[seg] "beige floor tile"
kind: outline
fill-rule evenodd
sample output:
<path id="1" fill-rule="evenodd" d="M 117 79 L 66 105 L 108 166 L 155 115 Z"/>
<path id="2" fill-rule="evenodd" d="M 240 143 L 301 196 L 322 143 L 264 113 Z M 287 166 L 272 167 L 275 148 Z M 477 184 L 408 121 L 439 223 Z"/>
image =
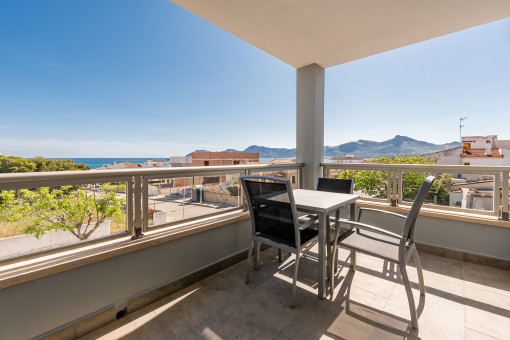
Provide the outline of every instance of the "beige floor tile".
<path id="1" fill-rule="evenodd" d="M 185 333 L 190 329 L 207 319 L 213 312 L 212 306 L 204 301 L 204 297 L 208 295 L 207 290 L 200 282 L 187 288 L 162 300 L 161 303 L 156 303 L 157 307 L 154 311 L 166 324 L 173 332 L 176 336 L 180 336 Z"/>
<path id="2" fill-rule="evenodd" d="M 475 287 L 484 290 L 486 290 L 503 295 L 510 296 L 510 271 L 503 270 L 495 268 L 464 262 L 464 278 L 466 286 Z"/>
<path id="3" fill-rule="evenodd" d="M 233 317 L 232 315 L 228 315 L 222 312 L 217 312 L 194 329 L 194 334 L 196 335 L 190 338 L 205 339 L 270 339 L 280 331 L 271 328 L 271 326 L 264 323 L 254 314 L 255 318 L 250 318 L 246 315 L 243 315 L 249 318 Z M 188 337 L 182 337 L 184 338 L 188 339 Z"/>
<path id="4" fill-rule="evenodd" d="M 356 261 L 357 267 L 352 280 L 352 284 L 365 290 L 386 298 L 389 297 L 397 280 L 397 271 L 395 265 L 381 259 L 367 255 L 358 253 Z M 353 273 L 350 269 L 350 251 L 344 251 L 339 258 L 340 269 L 340 273 L 337 273 L 337 279 L 342 276 L 347 277 Z M 339 286 L 336 282 L 334 286 Z"/>
<path id="5" fill-rule="evenodd" d="M 372 309 L 366 308 L 361 304 L 347 300 L 340 301 L 320 300 L 315 298 L 295 307 L 300 311 L 295 319 L 311 325 L 324 335 L 334 338 L 351 339 L 368 339 L 375 323 L 379 317 L 378 313 Z"/>
<path id="6" fill-rule="evenodd" d="M 462 277 L 462 263 L 459 261 L 451 259 L 441 258 L 438 256 L 426 254 L 421 260 L 423 268 L 424 283 L 427 294 L 430 294 L 443 297 L 462 303 L 462 300 L 464 292 L 464 283 Z M 413 288 L 419 289 L 418 273 L 412 259 L 407 266 L 407 272 Z M 451 268 L 451 272 L 449 272 L 444 268 Z M 399 283 L 403 282 L 400 277 Z M 431 264 L 435 261 L 438 264 Z"/>
<path id="7" fill-rule="evenodd" d="M 354 273 L 352 281 L 352 285 L 366 290 L 383 297 L 388 298 L 391 294 L 396 283 L 392 281 L 370 274 L 368 274 L 360 270 L 358 270 Z"/>
<path id="8" fill-rule="evenodd" d="M 387 302 L 387 298 L 376 294 L 372 292 L 351 284 L 356 273 L 348 270 L 346 277 L 342 271 L 339 278 L 338 276 L 335 280 L 336 285 L 334 291 L 334 301 L 342 303 L 346 300 L 354 301 L 358 304 L 367 308 L 372 308 L 377 311 L 379 310 L 383 310 Z"/>
<path id="9" fill-rule="evenodd" d="M 290 340 L 303 339 L 319 339 L 325 335 L 321 330 L 312 325 L 302 321 L 301 319 L 294 318 L 279 332 L 274 336 L 274 339 L 282 340 L 286 339 Z"/>
<path id="10" fill-rule="evenodd" d="M 169 324 L 160 318 L 157 317 L 147 322 L 141 327 L 134 329 L 129 333 L 120 339 L 127 340 L 165 340 L 180 339 L 180 337 L 176 336 L 171 329 Z"/>
<path id="11" fill-rule="evenodd" d="M 145 327 L 150 327 L 152 323 L 161 324 L 157 321 L 151 321 L 157 318 L 157 316 L 153 311 L 153 306 L 151 305 L 128 315 L 116 321 L 81 338 L 83 340 L 89 340 L 96 339 L 100 340 L 119 339 L 128 336 L 132 333 L 137 333 L 139 334 L 149 332 Z"/>
<path id="12" fill-rule="evenodd" d="M 408 301 L 404 286 L 400 284 L 396 286 L 389 299 L 380 322 L 401 331 L 419 336 L 422 339 L 464 339 L 464 308 L 463 304 L 437 295 L 428 294 L 424 297 L 420 296 L 419 290 L 413 288 L 413 294 L 418 312 L 418 321 L 420 329 L 419 333 L 414 334 L 411 325 L 411 321 Z"/>
<path id="13" fill-rule="evenodd" d="M 221 310 L 222 314 L 234 318 L 240 318 L 244 320 L 249 320 L 262 323 L 269 329 L 275 332 L 275 334 L 294 318 L 298 312 L 307 302 L 312 300 L 316 302 L 318 301 L 317 297 L 313 293 L 309 293 L 304 290 L 297 288 L 296 299 L 297 304 L 295 308 L 290 308 L 291 296 L 291 283 L 275 278 L 264 284 L 249 291 L 243 298 L 230 304 Z"/>
<path id="14" fill-rule="evenodd" d="M 423 270 L 429 272 L 458 279 L 463 279 L 463 262 L 458 260 L 439 256 L 427 253 L 419 253 L 420 262 L 421 262 Z M 412 257 L 410 263 L 414 266 Z"/>
<path id="15" fill-rule="evenodd" d="M 426 297 L 420 299 L 416 269 L 411 259 L 408 268 L 415 301 L 418 306 L 420 331 L 412 330 L 407 297 L 396 266 L 376 258 L 361 254 L 357 258 L 358 271 L 354 272 L 349 269 L 349 251 L 340 250 L 340 271 L 336 273 L 334 299 L 321 300 L 317 298 L 317 247 L 301 257 L 298 279 L 295 308 L 290 308 L 292 281 L 295 265 L 295 256 L 285 256 L 283 263 L 278 262 L 276 249 L 271 248 L 261 253 L 261 270 L 251 270 L 251 282 L 245 285 L 246 262 L 237 264 L 119 320 L 89 335 L 86 339 L 277 339 L 435 339 L 510 339 L 510 273 L 492 268 L 470 264 L 429 254 L 420 254 L 425 277 Z"/>
<path id="16" fill-rule="evenodd" d="M 473 330 L 468 328 L 466 328 L 466 340 L 496 340 L 498 339 L 487 335 Z"/>
<path id="17" fill-rule="evenodd" d="M 378 312 L 365 308 L 355 303 L 348 302 L 344 304 L 345 307 L 326 330 L 325 334 L 338 337 L 344 339 L 353 339 L 358 340 L 365 339 L 369 339 L 371 333 L 379 317 Z"/>
<path id="18" fill-rule="evenodd" d="M 478 332 L 500 339 L 510 339 L 510 297 L 474 287 L 466 287 L 466 303 L 465 307 L 466 327 Z"/>

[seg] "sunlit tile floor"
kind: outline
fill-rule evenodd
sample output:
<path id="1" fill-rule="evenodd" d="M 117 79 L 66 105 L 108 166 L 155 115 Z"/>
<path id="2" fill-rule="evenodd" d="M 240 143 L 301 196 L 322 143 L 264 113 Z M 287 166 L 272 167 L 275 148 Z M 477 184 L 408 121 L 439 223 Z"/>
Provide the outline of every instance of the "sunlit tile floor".
<path id="1" fill-rule="evenodd" d="M 269 249 L 261 253 L 261 268 L 257 271 L 252 269 L 250 285 L 244 283 L 246 265 L 244 261 L 87 335 L 88 339 L 341 339 L 510 339 L 510 272 L 423 253 L 420 254 L 425 276 L 426 296 L 421 298 L 418 289 L 416 270 L 411 260 L 408 268 L 418 309 L 420 330 L 416 331 L 412 329 L 405 290 L 395 266 L 375 258 L 359 254 L 357 272 L 353 272 L 347 267 L 349 252 L 341 251 L 340 256 L 340 270 L 336 277 L 333 299 L 319 300 L 317 296 L 317 250 L 312 249 L 302 257 L 299 270 L 296 308 L 290 308 L 291 286 L 294 267 L 294 256 L 286 257 L 283 263 L 277 262 L 277 250 Z"/>

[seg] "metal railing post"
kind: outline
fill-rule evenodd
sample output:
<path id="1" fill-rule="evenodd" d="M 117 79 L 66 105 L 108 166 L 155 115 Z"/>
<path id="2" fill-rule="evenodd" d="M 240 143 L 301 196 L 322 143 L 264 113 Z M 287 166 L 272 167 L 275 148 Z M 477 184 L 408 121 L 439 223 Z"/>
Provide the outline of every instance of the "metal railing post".
<path id="1" fill-rule="evenodd" d="M 134 234 L 131 239 L 134 240 L 143 237 L 142 220 L 142 176 L 135 176 L 134 179 Z"/>
<path id="2" fill-rule="evenodd" d="M 501 219 L 505 221 L 509 221 L 509 172 L 507 171 L 503 171 L 502 174 L 503 179 L 502 184 L 502 202 L 501 200 L 502 206 Z"/>
<path id="3" fill-rule="evenodd" d="M 302 187 L 302 167 L 298 167 L 297 170 L 297 186 L 300 190 Z"/>
<path id="4" fill-rule="evenodd" d="M 247 209 L 247 207 L 245 203 L 244 195 L 245 195 L 243 187 L 241 184 L 240 180 L 239 183 L 241 185 L 239 191 L 240 189 L 240 201 L 241 199 L 240 205 L 243 209 L 243 211 L 246 211 Z M 243 176 L 247 176 L 249 174 L 249 170 L 244 170 L 242 173 Z"/>
<path id="5" fill-rule="evenodd" d="M 399 171 L 395 168 L 393 169 L 392 188 L 392 206 L 398 206 L 398 202 L 399 202 L 398 198 L 398 194 L 397 183 L 398 175 Z"/>
<path id="6" fill-rule="evenodd" d="M 149 220 L 149 216 L 148 211 L 149 207 L 148 196 L 148 180 L 146 177 L 142 177 L 142 197 L 141 195 L 142 203 L 142 229 L 144 232 L 148 230 Z"/>
<path id="7" fill-rule="evenodd" d="M 401 170 L 399 171 L 398 172 L 398 189 L 397 204 L 399 204 L 403 202 L 403 175 Z"/>
<path id="8" fill-rule="evenodd" d="M 130 177 L 126 182 L 126 221 L 128 234 L 133 235 L 134 233 L 134 217 L 133 213 L 134 213 L 133 205 L 134 201 L 133 188 L 134 183 L 133 181 L 133 177 Z"/>
<path id="9" fill-rule="evenodd" d="M 396 206 L 396 203 L 393 198 L 393 169 L 388 169 L 387 174 L 388 172 L 387 187 L 387 197 L 388 203 L 392 206 Z"/>
<path id="10" fill-rule="evenodd" d="M 329 168 L 327 166 L 323 166 L 323 177 L 325 178 L 329 178 Z"/>
<path id="11" fill-rule="evenodd" d="M 500 202 L 501 202 L 500 198 L 501 190 L 500 192 L 501 183 L 500 172 L 498 172 L 494 174 L 494 184 L 493 199 L 494 215 L 500 217 Z"/>

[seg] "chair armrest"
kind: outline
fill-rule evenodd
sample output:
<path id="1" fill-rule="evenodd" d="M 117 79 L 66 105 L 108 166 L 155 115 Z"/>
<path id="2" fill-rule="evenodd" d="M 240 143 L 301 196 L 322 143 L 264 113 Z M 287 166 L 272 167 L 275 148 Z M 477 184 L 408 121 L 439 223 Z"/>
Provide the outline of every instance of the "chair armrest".
<path id="1" fill-rule="evenodd" d="M 345 224 L 349 224 L 358 228 L 379 233 L 388 236 L 396 238 L 400 240 L 404 238 L 402 236 L 388 231 L 371 225 L 369 225 L 362 223 L 357 222 L 348 220 L 349 219 L 339 219 L 339 222 Z"/>
<path id="2" fill-rule="evenodd" d="M 318 220 L 318 216 L 314 215 L 308 215 L 301 217 L 298 222 L 302 222 L 302 220 L 305 220 L 305 222 L 299 224 L 299 229 L 303 230 L 310 227 L 313 224 Z M 306 221 L 305 219 L 306 217 Z"/>
<path id="3" fill-rule="evenodd" d="M 378 212 L 394 216 L 406 219 L 407 217 L 407 216 L 400 214 L 384 210 L 379 209 L 367 208 L 360 207 L 360 212 L 363 211 L 367 211 Z"/>

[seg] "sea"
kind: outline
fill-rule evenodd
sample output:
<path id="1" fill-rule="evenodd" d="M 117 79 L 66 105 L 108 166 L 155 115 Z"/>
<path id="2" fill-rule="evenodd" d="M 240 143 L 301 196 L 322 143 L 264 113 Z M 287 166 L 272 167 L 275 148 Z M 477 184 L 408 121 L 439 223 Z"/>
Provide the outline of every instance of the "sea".
<path id="1" fill-rule="evenodd" d="M 169 158 L 56 158 L 59 159 L 68 159 L 76 163 L 81 163 L 87 165 L 92 169 L 99 168 L 104 166 L 111 165 L 125 162 L 134 163 L 143 163 L 151 159 L 154 160 L 162 160 L 166 161 Z M 259 158 L 259 162 L 267 162 L 272 160 L 276 158 Z"/>

